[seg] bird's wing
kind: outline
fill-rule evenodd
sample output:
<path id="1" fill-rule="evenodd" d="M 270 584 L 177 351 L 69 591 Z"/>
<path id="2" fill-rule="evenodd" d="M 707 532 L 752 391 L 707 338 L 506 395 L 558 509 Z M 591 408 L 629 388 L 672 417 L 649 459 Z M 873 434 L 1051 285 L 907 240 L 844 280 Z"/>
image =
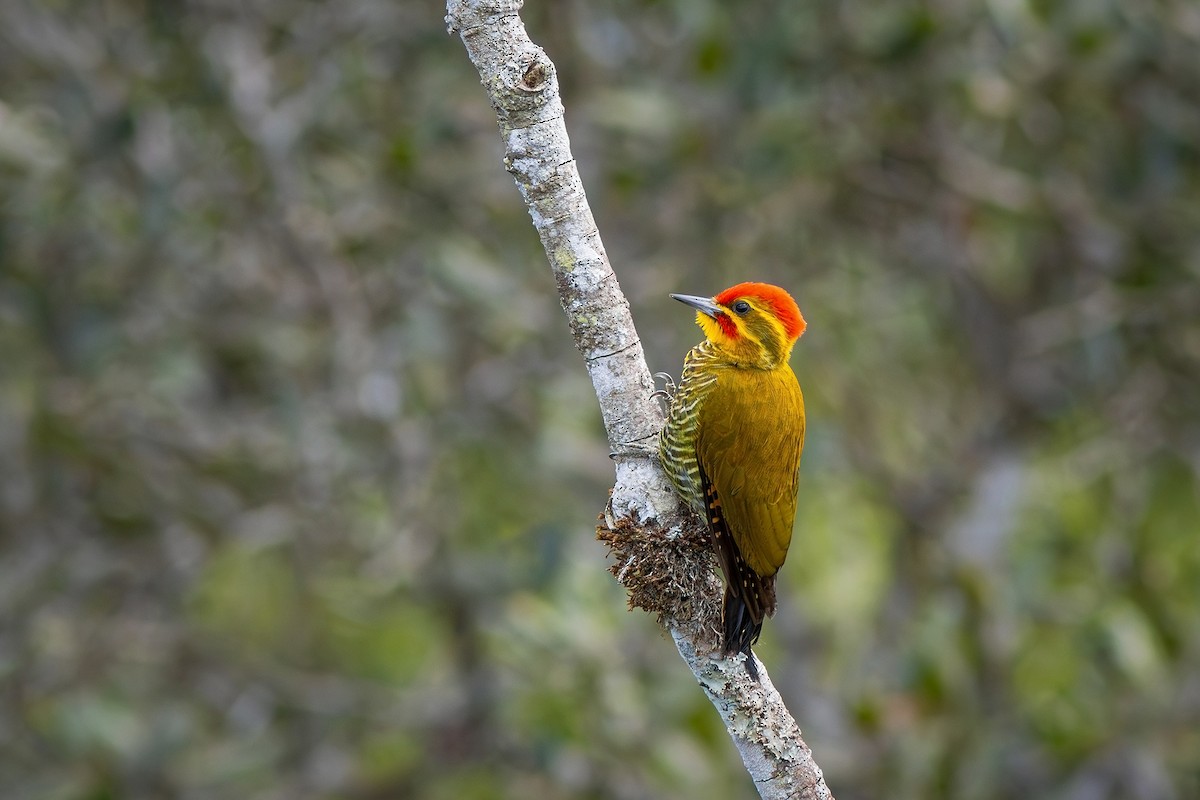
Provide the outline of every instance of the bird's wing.
<path id="1" fill-rule="evenodd" d="M 723 606 L 723 648 L 726 653 L 746 652 L 759 636 L 764 618 L 775 612 L 774 576 L 762 577 L 747 564 L 729 528 L 720 497 L 702 466 L 699 471 L 705 500 L 706 516 L 719 565 L 726 579 L 726 588 Z"/>

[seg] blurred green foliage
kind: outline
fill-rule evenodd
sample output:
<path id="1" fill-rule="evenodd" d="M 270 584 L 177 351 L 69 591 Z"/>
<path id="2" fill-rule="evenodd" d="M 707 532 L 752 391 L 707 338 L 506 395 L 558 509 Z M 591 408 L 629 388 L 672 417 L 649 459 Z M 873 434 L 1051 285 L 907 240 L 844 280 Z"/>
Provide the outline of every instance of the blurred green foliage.
<path id="1" fill-rule="evenodd" d="M 459 42 L 446 36 L 439 4 L 376 0 L 146 3 L 13 0 L 0 5 L 0 695 L 0 783 L 7 798 L 750 798 L 754 792 L 718 720 L 650 619 L 628 614 L 590 531 L 612 477 L 593 396 L 559 313 L 543 253 L 506 173 L 491 112 Z M 558 67 L 576 151 L 610 255 L 632 303 L 652 368 L 675 371 L 698 333 L 666 292 L 710 293 L 743 278 L 781 282 L 795 293 L 811 325 L 794 356 L 811 412 L 797 535 L 761 652 L 839 798 L 1185 798 L 1200 797 L 1200 53 L 1200 7 L 1189 1 L 724 3 L 708 0 L 531 1 L 523 16 Z"/>

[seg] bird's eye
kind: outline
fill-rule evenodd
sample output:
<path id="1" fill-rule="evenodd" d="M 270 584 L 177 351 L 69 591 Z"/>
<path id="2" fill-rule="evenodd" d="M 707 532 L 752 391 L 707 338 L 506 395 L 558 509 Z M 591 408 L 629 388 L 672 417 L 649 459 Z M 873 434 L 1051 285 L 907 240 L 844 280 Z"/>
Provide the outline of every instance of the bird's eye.
<path id="1" fill-rule="evenodd" d="M 733 310 L 740 315 L 747 313 L 750 309 L 750 304 L 744 300 L 740 300 L 733 305 Z"/>

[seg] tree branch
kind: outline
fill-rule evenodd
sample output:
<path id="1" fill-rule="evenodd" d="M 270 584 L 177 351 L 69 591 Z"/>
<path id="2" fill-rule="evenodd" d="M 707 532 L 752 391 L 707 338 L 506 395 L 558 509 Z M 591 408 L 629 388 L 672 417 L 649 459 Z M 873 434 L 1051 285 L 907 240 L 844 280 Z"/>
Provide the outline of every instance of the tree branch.
<path id="1" fill-rule="evenodd" d="M 504 162 L 522 194 L 553 270 L 560 301 L 596 392 L 610 445 L 616 453 L 616 484 L 599 534 L 614 549 L 614 572 L 630 592 L 630 603 L 656 612 L 669 630 L 679 652 L 722 718 L 762 799 L 796 798 L 833 799 L 797 726 L 761 664 L 759 684 L 749 679 L 740 655 L 724 659 L 717 650 L 715 614 L 721 596 L 702 522 L 680 504 L 653 454 L 664 416 L 651 396 L 654 386 L 629 309 L 606 255 L 569 144 L 554 64 L 528 37 L 519 15 L 523 0 L 447 0 L 448 31 L 459 33 L 495 111 L 506 147 Z"/>

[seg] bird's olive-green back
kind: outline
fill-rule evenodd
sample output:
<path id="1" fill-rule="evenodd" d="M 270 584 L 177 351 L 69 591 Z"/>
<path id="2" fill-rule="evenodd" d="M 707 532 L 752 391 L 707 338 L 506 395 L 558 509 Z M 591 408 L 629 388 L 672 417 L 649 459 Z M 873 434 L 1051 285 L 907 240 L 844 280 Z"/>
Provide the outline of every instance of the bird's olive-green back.
<path id="1" fill-rule="evenodd" d="M 717 378 L 705 387 L 703 398 L 697 403 L 696 452 L 699 463 L 719 495 L 725 518 L 744 560 L 761 577 L 773 576 L 783 564 L 789 548 L 796 509 L 798 472 L 804 440 L 805 422 L 803 396 L 794 373 L 786 363 L 773 370 L 750 369 L 709 364 Z"/>

